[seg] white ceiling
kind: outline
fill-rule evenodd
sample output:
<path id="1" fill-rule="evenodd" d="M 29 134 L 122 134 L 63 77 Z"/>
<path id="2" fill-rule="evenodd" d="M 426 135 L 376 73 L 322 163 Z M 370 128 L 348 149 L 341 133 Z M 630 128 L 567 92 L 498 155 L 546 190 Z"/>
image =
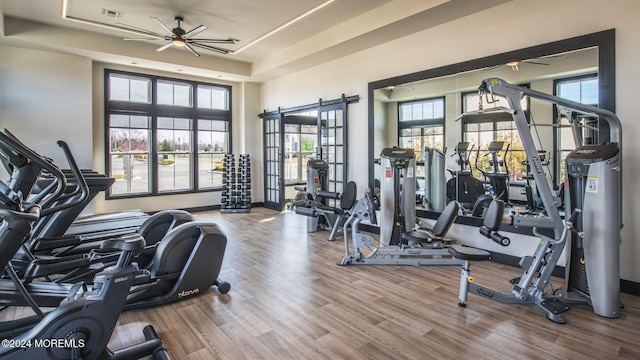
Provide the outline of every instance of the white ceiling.
<path id="1" fill-rule="evenodd" d="M 237 81 L 252 81 L 259 82 L 316 65 L 324 59 L 337 58 L 484 10 L 512 0 L 336 0 L 292 25 L 237 53 L 235 51 L 322 3 L 327 0 L 207 0 L 0 0 L 0 44 L 76 54 L 99 61 L 211 77 L 217 77 Z M 170 48 L 161 52 L 154 51 L 164 42 L 144 42 L 123 41 L 122 37 L 131 37 L 131 33 L 99 25 L 112 26 L 121 23 L 160 33 L 162 29 L 148 17 L 156 17 L 171 28 L 175 27 L 175 15 L 184 17 L 183 28 L 187 31 L 202 24 L 209 28 L 193 38 L 233 38 L 241 40 L 238 44 L 217 46 L 230 50 L 231 54 L 224 55 L 197 48 L 202 57 L 196 58 L 181 48 Z M 102 14 L 104 10 L 122 13 L 119 18 Z M 68 18 L 85 20 L 90 23 L 73 21 Z M 66 17 L 62 17 L 65 4 Z"/>

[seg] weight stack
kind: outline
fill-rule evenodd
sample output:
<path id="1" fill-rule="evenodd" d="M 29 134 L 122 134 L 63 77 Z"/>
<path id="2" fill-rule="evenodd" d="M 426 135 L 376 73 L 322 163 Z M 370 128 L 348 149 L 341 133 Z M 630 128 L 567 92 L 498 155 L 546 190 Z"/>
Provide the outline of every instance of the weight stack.
<path id="1" fill-rule="evenodd" d="M 221 199 L 221 213 L 246 213 L 250 212 L 251 206 L 251 175 L 250 158 L 248 154 L 241 154 L 238 158 L 238 165 L 236 168 L 235 158 L 233 154 L 227 154 L 224 160 L 224 173 L 223 180 L 224 188 Z"/>

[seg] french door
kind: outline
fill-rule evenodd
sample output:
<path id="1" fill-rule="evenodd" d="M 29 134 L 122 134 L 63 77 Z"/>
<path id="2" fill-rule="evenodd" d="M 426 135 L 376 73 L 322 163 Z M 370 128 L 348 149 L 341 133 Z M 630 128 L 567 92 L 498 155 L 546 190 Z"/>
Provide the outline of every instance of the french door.
<path id="1" fill-rule="evenodd" d="M 347 102 L 341 102 L 328 105 L 321 105 L 318 110 L 318 133 L 321 152 L 318 156 L 329 164 L 328 178 L 327 191 L 342 193 L 347 180 L 347 148 L 346 144 L 347 134 Z M 328 201 L 330 206 L 337 206 L 337 200 L 329 199 Z"/>
<path id="2" fill-rule="evenodd" d="M 282 211 L 284 204 L 284 151 L 284 121 L 282 113 L 274 113 L 263 116 L 264 128 L 264 195 L 265 199 L 264 204 L 265 207 L 273 210 Z"/>

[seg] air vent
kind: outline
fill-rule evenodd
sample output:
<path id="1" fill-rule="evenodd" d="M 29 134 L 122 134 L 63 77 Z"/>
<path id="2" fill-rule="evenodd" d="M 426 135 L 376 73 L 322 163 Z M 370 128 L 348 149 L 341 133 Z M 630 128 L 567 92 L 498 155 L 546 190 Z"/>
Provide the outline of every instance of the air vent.
<path id="1" fill-rule="evenodd" d="M 102 12 L 102 14 L 113 18 L 120 18 L 123 16 L 123 12 L 119 11 L 104 9 L 103 7 Z"/>

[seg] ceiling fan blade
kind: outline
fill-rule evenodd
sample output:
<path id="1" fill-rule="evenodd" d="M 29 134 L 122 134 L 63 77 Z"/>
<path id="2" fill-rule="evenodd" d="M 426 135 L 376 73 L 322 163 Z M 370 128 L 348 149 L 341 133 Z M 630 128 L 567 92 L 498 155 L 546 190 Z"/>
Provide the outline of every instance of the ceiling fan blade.
<path id="1" fill-rule="evenodd" d="M 230 44 L 234 44 L 238 42 L 240 40 L 230 38 L 228 39 L 191 39 L 192 41 L 196 41 L 200 43 L 213 43 Z"/>
<path id="2" fill-rule="evenodd" d="M 209 27 L 202 25 L 199 26 L 189 31 L 182 36 L 185 39 L 200 33 L 206 30 Z"/>
<path id="3" fill-rule="evenodd" d="M 193 41 L 189 41 L 188 43 L 194 46 L 205 49 L 217 52 L 224 54 L 228 54 L 229 52 L 229 50 L 227 50 L 220 48 L 207 45 L 198 43 Z"/>
<path id="4" fill-rule="evenodd" d="M 163 40 L 171 40 L 166 38 L 159 38 L 153 37 L 155 38 L 123 38 L 123 40 L 131 41 L 134 40 L 148 40 L 152 41 Z"/>
<path id="5" fill-rule="evenodd" d="M 198 57 L 200 56 L 189 44 L 185 43 L 184 46 L 185 49 L 190 52 L 193 56 Z"/>
<path id="6" fill-rule="evenodd" d="M 522 62 L 530 64 L 543 65 L 551 65 L 548 63 L 544 63 L 535 61 L 531 61 L 525 60 Z"/>
<path id="7" fill-rule="evenodd" d="M 158 52 L 162 51 L 172 46 L 173 44 L 170 42 L 157 49 L 155 50 Z"/>
<path id="8" fill-rule="evenodd" d="M 154 21 L 160 26 L 170 35 L 173 37 L 174 34 L 173 34 L 172 30 L 159 20 L 158 18 L 154 17 L 151 16 L 150 18 Z"/>
<path id="9" fill-rule="evenodd" d="M 485 71 L 491 71 L 499 68 L 505 65 L 501 64 L 498 64 L 500 65 L 496 65 L 486 68 Z"/>
<path id="10" fill-rule="evenodd" d="M 166 35 L 164 35 L 147 30 L 133 26 L 121 23 L 117 23 L 115 24 L 119 26 L 125 28 L 129 30 L 133 30 L 140 33 L 150 36 L 162 38 L 164 39 Z"/>

